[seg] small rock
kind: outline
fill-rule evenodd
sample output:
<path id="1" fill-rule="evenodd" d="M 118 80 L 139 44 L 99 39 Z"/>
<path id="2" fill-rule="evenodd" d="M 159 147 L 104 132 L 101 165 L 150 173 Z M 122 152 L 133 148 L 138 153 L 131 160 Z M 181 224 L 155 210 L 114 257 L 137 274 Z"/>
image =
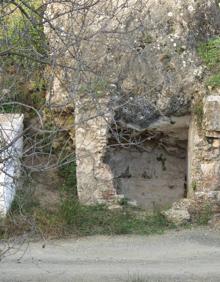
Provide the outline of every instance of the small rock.
<path id="1" fill-rule="evenodd" d="M 117 204 L 113 205 L 112 205 L 107 208 L 110 210 L 122 210 L 123 208 L 123 207 Z"/>
<path id="2" fill-rule="evenodd" d="M 183 200 L 174 203 L 171 209 L 167 210 L 162 213 L 168 221 L 175 224 L 176 225 L 180 225 L 189 222 L 191 218 L 189 211 L 191 205 L 191 201 L 187 199 L 183 199 Z"/>
<path id="3" fill-rule="evenodd" d="M 189 213 L 188 210 L 184 209 L 179 209 L 181 210 L 175 209 L 170 209 L 170 210 L 163 212 L 163 214 L 169 222 L 174 223 L 176 225 L 181 225 L 188 222 L 190 219 L 191 218 Z"/>

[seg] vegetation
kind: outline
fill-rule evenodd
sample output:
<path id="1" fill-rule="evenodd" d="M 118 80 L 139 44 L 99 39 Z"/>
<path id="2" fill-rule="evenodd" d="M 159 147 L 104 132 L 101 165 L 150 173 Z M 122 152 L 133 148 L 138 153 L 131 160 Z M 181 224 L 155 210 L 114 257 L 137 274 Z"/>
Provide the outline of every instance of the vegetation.
<path id="1" fill-rule="evenodd" d="M 60 174 L 64 181 L 62 186 L 58 187 L 60 200 L 55 209 L 42 207 L 29 182 L 25 184 L 26 188 L 18 192 L 12 206 L 11 211 L 5 221 L 1 223 L 0 230 L 2 238 L 29 233 L 46 237 L 57 237 L 73 235 L 80 236 L 99 234 L 145 234 L 160 233 L 175 227 L 171 224 L 157 211 L 152 214 L 143 213 L 141 210 L 129 207 L 126 199 L 121 202 L 121 209 L 111 211 L 105 205 L 87 206 L 81 205 L 77 199 L 76 182 L 76 164 L 72 162 L 68 165 L 61 167 Z M 2 75 L 5 79 L 1 81 L 0 97 L 1 101 L 0 112 L 20 112 L 24 104 L 31 106 L 42 113 L 45 109 L 46 82 L 44 78 L 45 66 L 50 63 L 48 57 L 47 43 L 43 32 L 41 0 L 34 1 L 22 0 L 16 7 L 12 4 L 7 5 L 8 13 L 0 19 L 1 26 L 0 35 L 0 52 L 2 60 Z M 28 154 L 32 155 L 40 153 L 47 154 L 48 160 L 54 152 L 52 144 L 59 129 L 51 123 L 50 126 L 42 128 L 36 134 L 37 126 L 25 136 L 25 150 L 29 146 Z M 198 52 L 213 74 L 208 81 L 208 85 L 215 87 L 220 86 L 220 69 L 219 65 L 220 57 L 220 37 L 199 46 Z M 81 93 L 87 92 L 96 97 L 102 97 L 107 93 L 115 90 L 106 79 L 102 78 L 98 75 L 99 79 L 95 79 L 80 88 Z M 206 224 L 210 218 L 211 210 L 207 207 L 195 215 L 195 223 L 200 224 Z M 203 114 L 202 100 L 194 105 L 194 111 L 200 124 L 202 124 Z M 80 51 L 76 48 L 76 56 L 82 64 L 79 69 L 86 73 L 86 65 L 80 57 Z M 150 34 L 145 34 L 141 43 L 146 44 L 152 43 L 153 39 Z M 164 157 L 160 155 L 158 159 L 162 164 L 163 170 L 166 170 Z M 72 48 L 72 38 L 70 37 L 71 44 L 64 47 L 65 51 Z M 80 45 L 79 38 L 75 41 Z M 182 52 L 178 46 L 177 51 Z M 164 58 L 169 60 L 169 55 Z"/>
<path id="2" fill-rule="evenodd" d="M 25 233 L 30 233 L 35 236 L 41 236 L 44 238 L 58 238 L 68 236 L 112 235 L 129 234 L 137 234 L 141 235 L 160 234 L 177 226 L 169 223 L 159 211 L 149 214 L 140 209 L 131 207 L 124 200 L 121 204 L 121 208 L 114 210 L 109 210 L 107 206 L 103 205 L 86 206 L 79 203 L 76 193 L 76 167 L 74 161 L 60 169 L 60 174 L 64 180 L 63 186 L 59 187 L 60 195 L 60 200 L 55 209 L 51 210 L 50 207 L 46 208 L 41 206 L 38 198 L 36 198 L 33 188 L 22 190 L 17 194 L 12 206 L 11 211 L 5 221 L 0 227 L 1 238 L 7 238 L 24 234 Z M 198 225 L 206 225 L 211 218 L 212 214 L 211 208 L 208 204 L 193 212 L 193 224 Z M 182 226 L 184 227 L 191 226 L 191 224 Z M 24 184 L 28 187 L 28 183 Z"/>
<path id="3" fill-rule="evenodd" d="M 209 86 L 216 87 L 220 86 L 220 38 L 218 37 L 213 39 L 212 39 L 205 43 L 202 43 L 199 45 L 198 52 L 200 56 L 209 69 L 212 74 L 208 80 L 207 81 L 207 85 Z"/>
<path id="4" fill-rule="evenodd" d="M 219 73 L 212 75 L 209 79 L 207 83 L 208 83 L 208 85 L 215 88 L 216 87 L 220 86 L 220 73 Z"/>
<path id="5" fill-rule="evenodd" d="M 207 225 L 211 219 L 213 215 L 213 212 L 210 204 L 208 203 L 206 203 L 202 205 L 199 210 L 196 211 L 194 215 L 194 220 L 195 224 L 200 225 Z"/>
<path id="6" fill-rule="evenodd" d="M 196 192 L 197 188 L 197 185 L 196 181 L 193 181 L 192 184 L 192 188 L 193 192 Z"/>
<path id="7" fill-rule="evenodd" d="M 143 211 L 128 206 L 124 204 L 123 208 L 111 211 L 104 205 L 87 206 L 81 205 L 77 199 L 76 188 L 75 163 L 73 162 L 61 168 L 60 173 L 64 179 L 64 183 L 60 190 L 60 201 L 55 210 L 46 209 L 41 207 L 39 200 L 35 196 L 34 191 L 28 190 L 21 190 L 16 196 L 11 211 L 4 224 L 0 229 L 2 238 L 6 238 L 11 236 L 20 235 L 29 232 L 46 237 L 60 237 L 73 235 L 80 236 L 84 236 L 100 234 L 106 235 L 123 234 L 140 234 L 147 235 L 156 233 L 160 234 L 167 230 L 176 227 L 171 224 L 158 212 L 143 215 Z"/>
<path id="8" fill-rule="evenodd" d="M 51 237 L 56 238 L 73 235 L 80 236 L 84 236 L 101 234 L 103 235 L 126 234 L 140 234 L 144 235 L 155 234 L 160 234 L 169 229 L 174 228 L 173 224 L 169 224 L 166 220 L 160 213 L 156 213 L 139 217 L 137 211 L 129 208 L 125 208 L 121 210 L 110 211 L 105 205 L 87 206 L 82 206 L 77 200 L 67 199 L 62 200 L 56 211 L 51 211 L 41 208 L 37 202 L 31 201 L 29 196 L 29 203 L 22 206 L 21 204 L 17 205 L 17 210 L 13 209 L 2 227 L 1 232 L 2 238 L 7 238 L 11 236 L 15 236 L 34 231 L 34 235 L 43 235 L 43 237 Z"/>
<path id="9" fill-rule="evenodd" d="M 204 113 L 203 110 L 204 108 L 202 99 L 198 99 L 193 106 L 193 112 L 196 118 L 196 121 L 199 128 L 202 128 L 202 125 Z"/>
<path id="10" fill-rule="evenodd" d="M 43 77 L 44 70 L 42 62 L 47 56 L 47 46 L 43 31 L 43 26 L 41 23 L 40 13 L 38 10 L 42 1 L 29 1 L 30 8 L 20 2 L 20 9 L 14 9 L 13 4 L 9 4 L 4 11 L 7 14 L 1 18 L 1 26 L 3 27 L 0 31 L 0 52 L 2 60 L 1 65 L 4 78 L 1 87 L 0 97 L 1 105 L 0 112 L 21 112 L 21 104 L 27 104 L 35 107 L 38 109 L 42 106 L 45 101 L 45 95 L 46 83 Z M 18 107 L 17 102 L 21 103 Z M 11 100 L 13 103 L 10 104 Z"/>

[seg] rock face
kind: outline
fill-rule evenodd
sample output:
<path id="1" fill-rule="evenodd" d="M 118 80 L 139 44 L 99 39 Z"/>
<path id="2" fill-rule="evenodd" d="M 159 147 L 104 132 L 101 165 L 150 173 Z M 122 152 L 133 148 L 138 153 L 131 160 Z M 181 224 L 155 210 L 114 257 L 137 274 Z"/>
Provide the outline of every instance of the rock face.
<path id="1" fill-rule="evenodd" d="M 21 167 L 20 166 L 20 158 L 22 157 L 23 143 L 22 133 L 23 131 L 23 115 L 17 114 L 0 114 L 0 122 L 1 126 L 0 131 L 1 152 L 0 155 L 1 159 L 0 168 L 0 217 L 5 216 L 7 212 L 10 208 L 16 192 L 16 187 L 18 186 Z"/>
<path id="2" fill-rule="evenodd" d="M 101 1 L 85 9 L 80 1 L 78 9 L 66 4 L 49 4 L 46 14 L 53 24 L 60 32 L 59 37 L 54 31 L 47 27 L 51 44 L 52 54 L 56 55 L 57 62 L 68 62 L 68 66 L 58 70 L 60 80 L 67 90 L 66 97 L 75 101 L 76 129 L 76 148 L 78 191 L 80 200 L 85 204 L 100 203 L 113 204 L 124 197 L 146 208 L 165 207 L 186 196 L 193 197 L 195 192 L 218 190 L 220 181 L 218 170 L 220 163 L 219 120 L 219 96 L 205 87 L 206 70 L 197 54 L 197 48 L 200 43 L 219 35 L 220 21 L 220 11 L 217 1 L 212 0 L 188 1 L 173 0 L 121 1 Z M 62 105 L 63 101 L 56 79 L 53 88 L 54 99 Z M 204 109 L 204 116 L 199 123 L 199 118 L 192 109 L 201 100 L 201 113 Z"/>

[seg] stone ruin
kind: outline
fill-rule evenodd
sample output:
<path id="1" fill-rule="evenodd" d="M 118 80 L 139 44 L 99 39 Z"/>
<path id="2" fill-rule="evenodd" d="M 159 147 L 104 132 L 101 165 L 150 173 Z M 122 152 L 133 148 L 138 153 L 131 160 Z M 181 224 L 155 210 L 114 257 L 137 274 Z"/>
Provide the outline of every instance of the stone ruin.
<path id="1" fill-rule="evenodd" d="M 185 198 L 194 199 L 208 198 L 220 202 L 220 94 L 218 90 L 206 86 L 206 80 L 209 73 L 198 54 L 197 49 L 200 43 L 219 36 L 220 20 L 219 4 L 214 0 L 187 1 L 173 0 L 156 0 L 142 1 L 128 0 L 122 10 L 117 10 L 122 0 L 97 4 L 95 8 L 99 12 L 95 17 L 93 8 L 84 16 L 73 9 L 68 10 L 68 4 L 56 3 L 47 5 L 46 16 L 53 26 L 45 24 L 45 32 L 50 43 L 52 57 L 55 53 L 57 63 L 68 64 L 68 68 L 57 67 L 53 74 L 54 78 L 48 98 L 50 105 L 62 110 L 70 104 L 74 103 L 75 113 L 75 144 L 77 167 L 77 190 L 80 201 L 85 204 L 103 203 L 115 208 L 124 200 L 148 210 L 169 207 L 175 202 Z M 83 71 L 94 70 L 81 82 L 74 69 L 81 70 L 83 60 Z M 84 36 L 82 41 L 80 23 L 89 24 L 84 29 Z M 77 43 L 81 53 L 71 57 Z M 69 44 L 69 50 L 62 44 L 66 39 Z M 54 30 L 61 30 L 60 38 Z M 77 61 L 78 55 L 83 57 Z"/>
<path id="2" fill-rule="evenodd" d="M 74 72 L 56 71 L 51 101 L 62 105 L 69 100 L 75 101 L 75 140 L 77 167 L 78 197 L 83 204 L 105 203 L 113 207 L 125 199 L 131 204 L 150 210 L 157 208 L 167 208 L 175 202 L 184 198 L 219 198 L 220 186 L 220 94 L 218 90 L 206 86 L 208 71 L 198 54 L 197 49 L 200 43 L 219 36 L 220 20 L 219 2 L 213 0 L 189 1 L 172 0 L 151 1 L 141 1 L 129 0 L 123 11 L 117 10 L 118 1 L 111 1 L 112 5 L 105 4 L 98 6 L 99 12 L 94 18 L 94 10 L 88 12 L 83 20 L 90 24 L 85 31 L 85 39 L 79 42 L 85 65 L 90 69 L 97 70 L 98 76 L 92 74 L 82 85 L 81 91 L 75 91 L 76 87 L 65 87 L 70 83 L 76 82 Z M 52 15 L 69 8 L 67 4 L 64 8 L 61 4 L 49 4 L 46 13 L 53 24 L 68 33 L 74 45 L 82 18 L 81 14 L 72 11 L 54 19 Z M 56 46 L 62 46 L 62 40 L 47 26 L 45 30 L 48 35 L 52 49 Z M 74 67 L 78 64 L 66 51 L 56 60 L 72 62 Z M 75 30 L 74 37 L 70 36 L 71 30 Z M 98 81 L 101 73 L 102 87 Z M 113 16 L 115 11 L 118 11 L 117 17 Z M 110 32 L 111 27 L 115 32 Z"/>

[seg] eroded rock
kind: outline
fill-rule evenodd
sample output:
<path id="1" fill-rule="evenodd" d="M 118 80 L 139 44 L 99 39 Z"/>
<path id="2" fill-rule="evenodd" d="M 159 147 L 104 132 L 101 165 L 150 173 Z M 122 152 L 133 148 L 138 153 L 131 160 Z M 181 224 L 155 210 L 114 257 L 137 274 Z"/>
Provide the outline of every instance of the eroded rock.
<path id="1" fill-rule="evenodd" d="M 181 225 L 189 222 L 191 218 L 190 211 L 190 207 L 192 204 L 193 203 L 189 200 L 185 199 L 178 202 L 175 202 L 172 206 L 172 208 L 162 213 L 166 218 L 168 221 L 176 225 Z"/>

